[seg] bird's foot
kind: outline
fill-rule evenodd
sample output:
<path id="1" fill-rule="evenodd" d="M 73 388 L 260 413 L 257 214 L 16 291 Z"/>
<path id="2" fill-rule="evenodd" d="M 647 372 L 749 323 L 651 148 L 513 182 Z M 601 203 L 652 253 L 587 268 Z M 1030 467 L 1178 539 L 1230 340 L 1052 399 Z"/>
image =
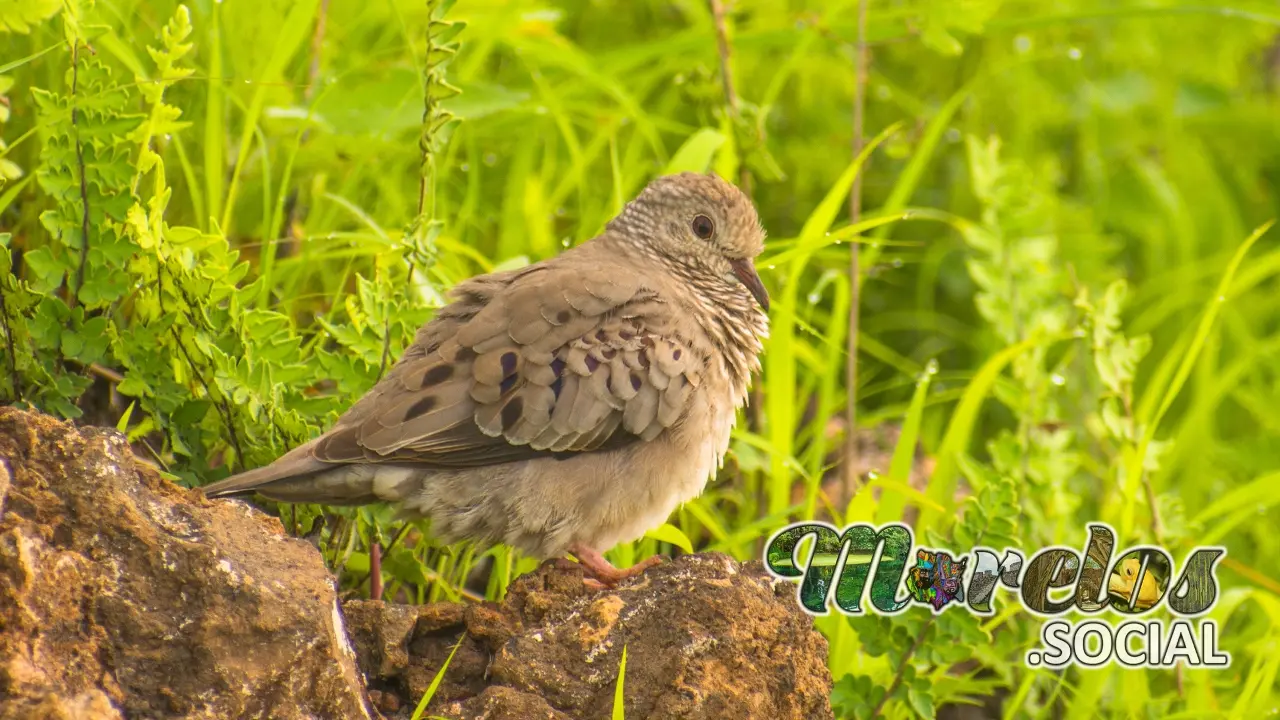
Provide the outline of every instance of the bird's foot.
<path id="1" fill-rule="evenodd" d="M 663 558 L 659 556 L 653 556 L 627 569 L 620 569 L 614 566 L 599 552 L 576 542 L 569 550 L 577 559 L 587 574 L 584 583 L 587 587 L 597 590 L 611 588 L 624 580 L 638 575 L 662 562 Z"/>

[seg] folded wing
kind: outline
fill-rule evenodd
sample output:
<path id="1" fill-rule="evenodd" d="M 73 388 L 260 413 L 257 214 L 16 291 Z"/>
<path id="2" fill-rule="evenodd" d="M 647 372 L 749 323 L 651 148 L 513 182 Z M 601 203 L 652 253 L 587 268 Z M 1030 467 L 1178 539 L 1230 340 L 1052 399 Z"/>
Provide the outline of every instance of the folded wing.
<path id="1" fill-rule="evenodd" d="M 487 277 L 481 284 L 459 286 L 458 300 L 420 334 L 418 345 L 379 386 L 312 447 L 311 457 L 325 463 L 391 462 L 442 467 L 475 467 L 563 453 L 591 452 L 649 440 L 681 420 L 700 377 L 689 347 L 674 333 L 670 307 L 659 301 L 632 273 L 599 273 L 598 268 L 550 265 L 529 267 L 500 285 Z"/>

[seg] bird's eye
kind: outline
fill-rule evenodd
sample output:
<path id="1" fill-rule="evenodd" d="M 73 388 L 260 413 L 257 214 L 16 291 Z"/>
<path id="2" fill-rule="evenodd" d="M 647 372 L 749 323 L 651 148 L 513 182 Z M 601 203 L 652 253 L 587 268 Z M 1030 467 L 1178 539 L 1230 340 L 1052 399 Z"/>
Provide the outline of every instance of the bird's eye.
<path id="1" fill-rule="evenodd" d="M 698 215 L 693 219 L 691 227 L 694 234 L 701 239 L 706 240 L 711 238 L 714 233 L 714 223 L 710 218 L 704 215 Z"/>

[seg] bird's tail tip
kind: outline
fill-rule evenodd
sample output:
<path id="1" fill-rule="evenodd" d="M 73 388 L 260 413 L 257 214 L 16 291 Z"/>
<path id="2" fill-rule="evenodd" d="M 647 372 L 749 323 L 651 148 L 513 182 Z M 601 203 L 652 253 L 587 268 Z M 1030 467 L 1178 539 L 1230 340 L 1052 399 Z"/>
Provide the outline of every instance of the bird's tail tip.
<path id="1" fill-rule="evenodd" d="M 296 503 L 316 503 L 332 505 L 358 505 L 378 500 L 373 485 L 373 473 L 353 473 L 310 458 L 298 459 L 282 459 L 273 464 L 241 473 L 200 488 L 206 498 L 215 499 L 257 494 L 274 501 Z"/>
<path id="2" fill-rule="evenodd" d="M 250 494 L 262 487 L 271 483 L 274 479 L 265 472 L 270 466 L 240 473 L 198 489 L 207 497 L 211 499 L 232 497 Z"/>

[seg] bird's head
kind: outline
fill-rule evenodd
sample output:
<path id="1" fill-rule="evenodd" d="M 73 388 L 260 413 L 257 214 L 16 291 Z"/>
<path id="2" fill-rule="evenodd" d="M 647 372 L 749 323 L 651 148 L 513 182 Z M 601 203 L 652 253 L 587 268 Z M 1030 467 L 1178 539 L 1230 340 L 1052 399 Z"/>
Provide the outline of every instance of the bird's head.
<path id="1" fill-rule="evenodd" d="M 729 286 L 740 285 L 746 288 L 765 311 L 769 309 L 769 298 L 752 262 L 763 251 L 765 234 L 756 210 L 748 197 L 736 187 L 715 175 L 686 172 L 661 177 L 651 182 L 609 225 L 610 232 L 627 238 L 658 257 L 674 262 L 684 270 L 709 278 L 718 278 Z"/>

